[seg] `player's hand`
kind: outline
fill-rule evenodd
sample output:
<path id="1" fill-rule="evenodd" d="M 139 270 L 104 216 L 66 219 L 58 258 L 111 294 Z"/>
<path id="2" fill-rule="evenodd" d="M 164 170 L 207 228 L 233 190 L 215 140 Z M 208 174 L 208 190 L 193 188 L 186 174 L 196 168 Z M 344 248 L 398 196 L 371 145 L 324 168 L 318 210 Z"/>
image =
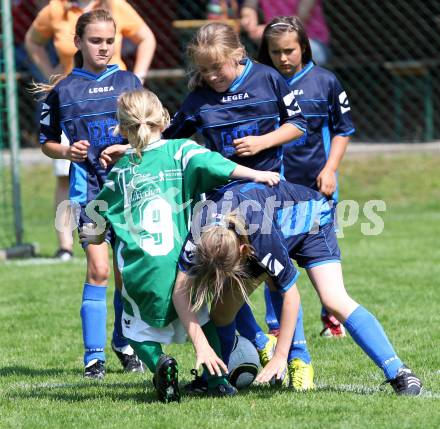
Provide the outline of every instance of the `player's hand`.
<path id="1" fill-rule="evenodd" d="M 257 183 L 264 183 L 270 186 L 272 186 L 277 185 L 280 181 L 280 174 L 276 172 L 266 171 L 257 171 L 257 174 L 254 181 Z"/>
<path id="2" fill-rule="evenodd" d="M 323 194 L 328 197 L 332 196 L 336 189 L 336 172 L 329 168 L 324 168 L 320 173 L 317 178 L 317 184 L 319 191 Z"/>
<path id="3" fill-rule="evenodd" d="M 94 244 L 98 245 L 104 242 L 106 233 L 105 228 L 103 232 L 99 232 L 96 225 L 93 223 L 85 223 L 82 227 L 79 233 L 79 239 L 80 243 Z"/>
<path id="4" fill-rule="evenodd" d="M 261 136 L 248 136 L 232 140 L 236 151 L 236 155 L 243 157 L 247 156 L 251 156 L 255 155 L 265 149 L 264 140 Z"/>
<path id="5" fill-rule="evenodd" d="M 274 378 L 280 380 L 285 372 L 286 370 L 287 362 L 286 358 L 278 356 L 275 351 L 274 355 L 269 362 L 261 371 L 256 378 L 256 383 L 266 383 L 270 382 Z"/>
<path id="6" fill-rule="evenodd" d="M 220 377 L 224 374 L 228 374 L 228 369 L 224 362 L 220 359 L 212 348 L 208 344 L 202 348 L 196 349 L 196 363 L 195 367 L 198 371 L 201 365 L 205 365 L 207 369 L 211 375 L 216 375 Z"/>
<path id="7" fill-rule="evenodd" d="M 80 140 L 75 142 L 70 146 L 69 147 L 67 153 L 67 159 L 68 159 L 72 162 L 83 162 L 87 157 L 88 148 L 90 147 L 90 143 L 86 140 Z"/>
<path id="8" fill-rule="evenodd" d="M 100 155 L 99 161 L 101 165 L 106 170 L 108 166 L 113 164 L 117 162 L 125 153 L 129 146 L 130 145 L 112 145 L 103 150 Z"/>

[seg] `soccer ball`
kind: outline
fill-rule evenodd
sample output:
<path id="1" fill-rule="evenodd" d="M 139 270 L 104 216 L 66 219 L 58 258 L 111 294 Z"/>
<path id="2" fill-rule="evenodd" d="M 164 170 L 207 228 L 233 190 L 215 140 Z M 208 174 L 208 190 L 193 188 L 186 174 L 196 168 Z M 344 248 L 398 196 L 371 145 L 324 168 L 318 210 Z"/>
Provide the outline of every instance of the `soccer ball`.
<path id="1" fill-rule="evenodd" d="M 230 383 L 238 389 L 242 389 L 250 386 L 256 377 L 260 367 L 259 357 L 255 346 L 248 340 L 242 336 L 236 335 L 235 341 L 229 361 L 228 367 Z"/>

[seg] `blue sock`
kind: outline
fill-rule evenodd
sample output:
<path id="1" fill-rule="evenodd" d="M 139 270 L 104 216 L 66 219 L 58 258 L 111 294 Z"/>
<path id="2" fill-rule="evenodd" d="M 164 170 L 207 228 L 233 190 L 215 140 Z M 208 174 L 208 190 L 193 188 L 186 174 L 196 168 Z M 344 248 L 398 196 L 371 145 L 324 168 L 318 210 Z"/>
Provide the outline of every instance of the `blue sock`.
<path id="1" fill-rule="evenodd" d="M 271 330 L 275 330 L 279 329 L 280 325 L 274 310 L 271 298 L 270 291 L 270 290 L 267 284 L 265 284 L 264 291 L 265 304 L 266 306 L 265 321 L 270 331 Z"/>
<path id="2" fill-rule="evenodd" d="M 234 345 L 235 339 L 236 324 L 234 320 L 231 324 L 224 326 L 220 327 L 216 326 L 217 334 L 219 338 L 221 346 L 222 355 L 222 359 L 225 364 L 228 365 L 229 359 Z"/>
<path id="3" fill-rule="evenodd" d="M 253 343 L 257 349 L 263 349 L 265 346 L 269 339 L 258 324 L 254 316 L 250 307 L 247 303 L 244 303 L 239 311 L 236 316 L 236 326 L 239 333 L 241 335 Z"/>
<path id="4" fill-rule="evenodd" d="M 362 306 L 358 306 L 350 315 L 345 322 L 344 325 L 354 340 L 362 349 L 383 371 L 388 380 L 395 378 L 399 369 L 403 364 L 396 354 L 382 327 L 375 317 Z"/>
<path id="5" fill-rule="evenodd" d="M 106 340 L 106 318 L 107 314 L 106 301 L 106 286 L 96 286 L 88 283 L 84 283 L 82 302 L 80 313 L 82 320 L 82 324 L 83 338 L 85 350 L 84 359 L 85 366 L 91 361 L 95 359 L 105 361 L 105 356 L 104 351 Z"/>
<path id="6" fill-rule="evenodd" d="M 328 315 L 329 314 L 325 307 L 323 306 L 322 305 L 321 312 L 321 317 L 324 317 Z"/>
<path id="7" fill-rule="evenodd" d="M 115 288 L 114 295 L 114 301 L 113 299 L 115 317 L 113 334 L 112 339 L 115 346 L 119 348 L 125 347 L 129 344 L 127 339 L 123 336 L 121 318 L 122 320 L 123 305 L 121 291 Z"/>
<path id="8" fill-rule="evenodd" d="M 311 357 L 308 351 L 307 347 L 307 343 L 305 338 L 303 322 L 303 315 L 302 306 L 300 305 L 295 329 L 292 344 L 289 352 L 288 359 L 288 363 L 295 358 L 298 358 L 308 364 L 311 362 Z M 283 301 L 282 295 L 276 291 L 270 291 L 273 307 L 277 316 L 278 320 L 281 320 L 281 312 Z"/>

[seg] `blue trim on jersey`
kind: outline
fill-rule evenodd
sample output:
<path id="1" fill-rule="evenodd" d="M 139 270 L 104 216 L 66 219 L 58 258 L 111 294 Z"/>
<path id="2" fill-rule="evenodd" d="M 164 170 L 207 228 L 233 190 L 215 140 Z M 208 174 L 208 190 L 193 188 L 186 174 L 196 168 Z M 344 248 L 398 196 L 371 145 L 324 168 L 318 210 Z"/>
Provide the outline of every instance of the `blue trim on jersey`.
<path id="1" fill-rule="evenodd" d="M 240 193 L 244 193 L 249 191 L 253 189 L 265 189 L 265 186 L 267 186 L 262 184 L 251 182 L 250 182 L 241 187 L 240 192 Z"/>
<path id="2" fill-rule="evenodd" d="M 308 265 L 306 265 L 302 268 L 308 269 L 313 268 L 317 266 L 323 265 L 331 263 L 339 263 L 342 261 L 339 259 L 332 259 L 330 260 L 322 261 L 310 264 Z"/>
<path id="3" fill-rule="evenodd" d="M 262 104 L 267 103 L 276 102 L 279 100 L 275 99 L 268 99 L 270 100 L 266 100 L 257 102 L 240 104 L 234 104 L 234 108 L 236 107 L 249 106 Z M 202 109 L 201 108 L 200 113 L 209 112 L 214 112 L 218 111 L 231 109 L 230 105 L 224 107 L 211 109 Z M 195 117 L 194 115 L 190 117 L 188 118 L 191 118 Z"/>
<path id="4" fill-rule="evenodd" d="M 323 117 L 327 118 L 328 116 L 328 114 L 304 114 L 303 112 L 303 116 L 306 117 Z"/>
<path id="5" fill-rule="evenodd" d="M 264 116 L 258 117 L 247 118 L 240 120 L 228 122 L 220 123 L 212 125 L 202 126 L 200 129 L 212 128 L 221 126 L 226 125 L 240 123 L 249 121 L 250 119 L 253 120 L 268 119 L 277 118 L 278 122 L 280 120 L 279 115 L 272 115 L 268 116 Z"/>
<path id="6" fill-rule="evenodd" d="M 354 132 L 355 134 L 355 128 L 353 128 L 347 132 L 339 134 L 335 134 L 338 136 L 348 136 L 353 134 Z"/>
<path id="7" fill-rule="evenodd" d="M 323 102 L 327 103 L 327 100 L 325 99 L 301 99 L 301 103 L 308 102 Z"/>
<path id="8" fill-rule="evenodd" d="M 284 293 L 288 291 L 296 282 L 299 276 L 300 276 L 300 272 L 298 270 L 294 277 L 292 281 L 286 286 L 277 290 L 281 291 L 279 292 L 284 292 Z"/>
<path id="9" fill-rule="evenodd" d="M 322 129 L 322 139 L 327 160 L 329 157 L 330 149 L 331 145 L 330 132 L 328 124 L 328 121 L 326 120 Z"/>
<path id="10" fill-rule="evenodd" d="M 95 80 L 99 82 L 101 81 L 110 75 L 118 71 L 119 71 L 119 66 L 115 64 L 116 65 L 109 65 L 103 73 L 97 74 L 93 73 L 82 68 L 74 68 L 71 73 L 73 75 L 80 76 L 91 80 Z"/>
<path id="11" fill-rule="evenodd" d="M 180 271 L 184 273 L 188 272 L 187 271 L 183 266 L 179 260 L 178 263 L 179 264 L 177 264 Z"/>
<path id="12" fill-rule="evenodd" d="M 314 63 L 311 61 L 300 71 L 287 80 L 286 78 L 286 82 L 290 85 L 291 85 L 300 79 L 314 67 Z"/>
<path id="13" fill-rule="evenodd" d="M 244 69 L 240 76 L 237 77 L 232 83 L 228 91 L 231 92 L 236 91 L 241 84 L 247 76 L 249 73 L 253 65 L 252 61 L 250 59 L 246 59 L 246 64 Z"/>
<path id="14" fill-rule="evenodd" d="M 109 96 L 107 97 L 103 97 L 98 99 L 96 98 L 89 98 L 80 100 L 70 103 L 63 104 L 59 106 L 60 108 L 74 105 L 85 102 L 94 101 L 100 101 L 113 98 L 118 98 L 118 96 Z"/>
<path id="15" fill-rule="evenodd" d="M 85 168 L 80 164 L 71 162 L 70 187 L 70 199 L 79 203 L 87 203 L 87 172 Z"/>
<path id="16" fill-rule="evenodd" d="M 88 117 L 95 116 L 99 115 L 112 114 L 116 113 L 116 110 L 113 111 L 101 112 L 90 114 L 86 114 L 72 117 L 65 119 L 59 123 L 64 123 L 71 120 L 84 117 Z"/>

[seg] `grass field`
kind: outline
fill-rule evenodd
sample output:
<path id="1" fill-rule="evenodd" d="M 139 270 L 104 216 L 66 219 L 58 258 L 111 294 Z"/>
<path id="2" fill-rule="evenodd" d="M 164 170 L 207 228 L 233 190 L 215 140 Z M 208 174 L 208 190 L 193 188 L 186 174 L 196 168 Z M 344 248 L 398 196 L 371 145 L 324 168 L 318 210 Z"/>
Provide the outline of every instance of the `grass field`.
<path id="1" fill-rule="evenodd" d="M 401 358 L 422 378 L 426 390 L 423 396 L 415 398 L 396 397 L 389 386 L 381 386 L 383 375 L 355 345 L 351 339 L 327 340 L 320 338 L 319 303 L 305 275 L 298 280 L 305 313 L 305 328 L 315 368 L 316 391 L 304 394 L 255 386 L 232 399 L 195 399 L 184 397 L 181 404 L 164 405 L 156 401 L 150 375 L 123 374 L 115 357 L 109 352 L 105 382 L 95 383 L 82 380 L 82 342 L 79 312 L 85 265 L 79 246 L 75 249 L 76 257 L 73 263 L 54 263 L 48 260 L 10 262 L 0 265 L 1 304 L 0 321 L 0 428 L 7 428 L 249 428 L 440 428 L 440 422 L 440 176 L 438 172 L 440 157 L 429 153 L 346 159 L 341 173 L 342 197 L 358 201 L 360 207 L 371 198 L 386 201 L 387 210 L 383 214 L 385 230 L 377 236 L 363 236 L 360 224 L 368 221 L 362 216 L 353 226 L 344 229 L 344 238 L 340 239 L 346 285 L 352 296 L 375 314 L 382 323 Z M 54 183 L 49 167 L 34 167 L 22 173 L 26 239 L 40 244 L 40 256 L 49 257 L 55 249 L 51 210 Z M 191 345 L 167 347 L 180 363 L 182 384 L 188 381 L 194 360 Z M 257 292 L 253 299 L 258 317 L 262 320 L 263 294 Z M 108 337 L 113 322 L 109 292 Z"/>

